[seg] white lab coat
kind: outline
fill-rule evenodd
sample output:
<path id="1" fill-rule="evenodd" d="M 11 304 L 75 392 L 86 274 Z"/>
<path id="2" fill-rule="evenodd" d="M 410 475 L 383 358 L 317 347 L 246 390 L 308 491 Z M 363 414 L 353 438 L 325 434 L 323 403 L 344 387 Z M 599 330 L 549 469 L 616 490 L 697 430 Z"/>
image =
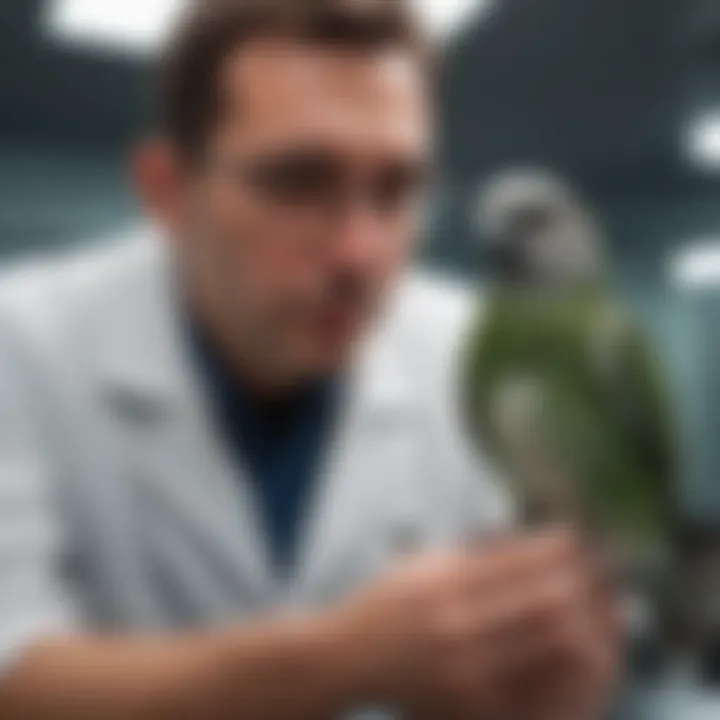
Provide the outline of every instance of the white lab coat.
<path id="1" fill-rule="evenodd" d="M 204 396 L 191 369 L 176 314 L 177 300 L 165 251 L 149 234 L 75 258 L 35 265 L 11 273 L 0 285 L 0 662 L 8 663 L 38 638 L 75 626 L 132 631 L 201 628 L 245 621 L 262 611 L 292 607 L 316 607 L 341 600 L 391 566 L 403 553 L 458 544 L 507 518 L 506 500 L 463 436 L 457 399 L 458 344 L 474 304 L 471 295 L 451 284 L 415 275 L 404 279 L 382 322 L 365 345 L 353 370 L 351 398 L 338 426 L 307 522 L 296 572 L 282 580 L 273 574 L 249 482 L 214 431 Z"/>

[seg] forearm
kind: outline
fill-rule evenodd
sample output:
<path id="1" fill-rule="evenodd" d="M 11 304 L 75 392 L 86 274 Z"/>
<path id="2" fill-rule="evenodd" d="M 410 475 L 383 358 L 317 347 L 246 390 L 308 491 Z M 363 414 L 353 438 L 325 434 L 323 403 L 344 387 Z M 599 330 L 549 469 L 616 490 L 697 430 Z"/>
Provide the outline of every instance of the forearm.
<path id="1" fill-rule="evenodd" d="M 197 720 L 244 717 L 251 720 L 318 719 L 335 716 L 351 703 L 357 680 L 339 636 L 323 620 L 288 621 L 212 637 L 141 640 L 114 640 L 72 639 L 49 641 L 28 652 L 22 662 L 0 683 L 0 716 L 5 720 Z"/>

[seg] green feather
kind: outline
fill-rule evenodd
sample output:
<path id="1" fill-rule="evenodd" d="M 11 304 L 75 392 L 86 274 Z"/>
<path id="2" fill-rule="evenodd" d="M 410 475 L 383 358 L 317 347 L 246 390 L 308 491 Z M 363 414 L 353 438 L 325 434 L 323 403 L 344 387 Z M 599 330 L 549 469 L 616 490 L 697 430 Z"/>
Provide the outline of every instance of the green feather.
<path id="1" fill-rule="evenodd" d="M 482 304 L 468 342 L 463 390 L 464 406 L 474 438 L 504 472 L 528 520 L 547 519 L 534 517 L 538 482 L 556 483 L 560 477 L 577 519 L 595 532 L 620 543 L 624 552 L 633 553 L 663 544 L 671 531 L 676 473 L 675 429 L 671 419 L 667 389 L 656 358 L 640 331 L 600 288 L 543 291 L 500 290 Z M 517 418 L 503 419 L 503 408 L 513 409 L 513 387 L 520 400 Z M 532 394 L 537 394 L 532 410 L 525 409 L 529 430 L 522 428 L 522 402 L 532 405 Z M 541 503 L 544 515 L 553 516 L 553 508 Z M 557 498 L 557 487 L 547 496 Z"/>

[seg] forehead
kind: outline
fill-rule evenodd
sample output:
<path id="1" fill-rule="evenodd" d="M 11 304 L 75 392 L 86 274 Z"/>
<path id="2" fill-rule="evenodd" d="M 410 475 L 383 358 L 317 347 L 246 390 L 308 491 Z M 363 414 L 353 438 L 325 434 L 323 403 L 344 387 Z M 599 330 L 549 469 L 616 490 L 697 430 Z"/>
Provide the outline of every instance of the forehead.
<path id="1" fill-rule="evenodd" d="M 258 41 L 247 46 L 229 58 L 223 69 L 221 87 L 224 109 L 220 132 L 257 145 L 307 141 L 342 146 L 362 152 L 390 150 L 419 153 L 428 150 L 431 128 L 429 88 L 422 66 L 411 52 L 399 48 L 364 52 L 286 41 Z"/>

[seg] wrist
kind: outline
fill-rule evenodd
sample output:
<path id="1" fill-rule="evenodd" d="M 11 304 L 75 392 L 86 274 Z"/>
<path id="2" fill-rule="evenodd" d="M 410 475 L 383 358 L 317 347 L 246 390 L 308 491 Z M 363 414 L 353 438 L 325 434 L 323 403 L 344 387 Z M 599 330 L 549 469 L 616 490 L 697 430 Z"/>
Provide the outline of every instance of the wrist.
<path id="1" fill-rule="evenodd" d="M 346 707 L 356 707 L 377 698 L 377 689 L 374 676 L 377 665 L 372 659 L 369 645 L 370 637 L 363 629 L 357 613 L 344 609 L 328 615 L 319 620 L 319 630 L 316 636 L 320 638 L 318 646 L 320 655 L 334 686 L 337 699 Z"/>
<path id="2" fill-rule="evenodd" d="M 280 686 L 284 687 L 283 696 L 272 701 L 279 703 L 282 712 L 273 706 L 275 715 L 264 711 L 262 717 L 323 718 L 338 717 L 361 704 L 363 680 L 354 655 L 355 650 L 349 626 L 335 613 L 289 616 L 239 632 L 227 646 L 229 651 L 224 666 L 234 680 L 234 703 L 230 707 L 243 707 L 251 717 L 256 706 L 246 698 L 254 698 L 262 709 Z"/>
<path id="3" fill-rule="evenodd" d="M 346 606 L 329 618 L 330 635 L 336 656 L 346 682 L 347 693 L 355 706 L 368 704 L 393 705 L 395 693 L 393 674 L 393 645 L 387 632 L 380 629 L 385 623 L 377 623 L 375 614 L 368 611 L 367 603 L 356 602 Z"/>

